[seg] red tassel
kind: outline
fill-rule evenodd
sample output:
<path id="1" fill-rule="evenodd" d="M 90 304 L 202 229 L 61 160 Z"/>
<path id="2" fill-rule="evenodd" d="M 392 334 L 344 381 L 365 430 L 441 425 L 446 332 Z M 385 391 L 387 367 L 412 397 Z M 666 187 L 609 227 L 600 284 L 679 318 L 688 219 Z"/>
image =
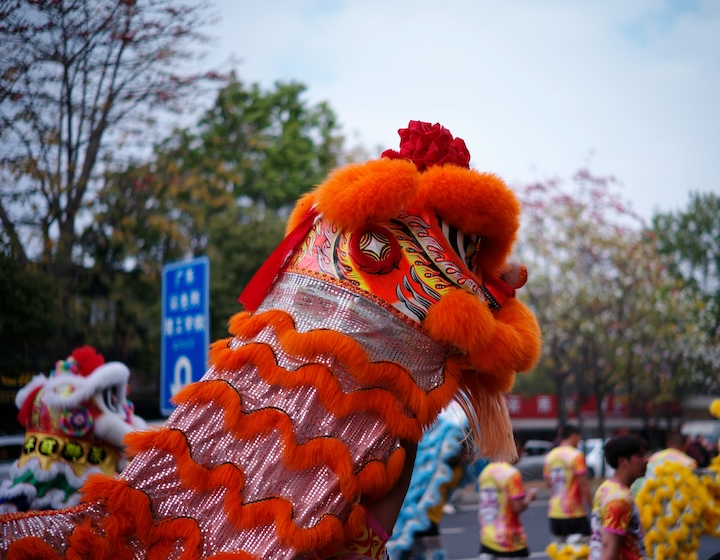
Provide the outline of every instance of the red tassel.
<path id="1" fill-rule="evenodd" d="M 318 214 L 312 207 L 294 230 L 290 232 L 261 266 L 253 277 L 248 283 L 238 299 L 244 306 L 247 311 L 254 312 L 264 300 L 287 257 L 299 244 L 306 237 Z"/>

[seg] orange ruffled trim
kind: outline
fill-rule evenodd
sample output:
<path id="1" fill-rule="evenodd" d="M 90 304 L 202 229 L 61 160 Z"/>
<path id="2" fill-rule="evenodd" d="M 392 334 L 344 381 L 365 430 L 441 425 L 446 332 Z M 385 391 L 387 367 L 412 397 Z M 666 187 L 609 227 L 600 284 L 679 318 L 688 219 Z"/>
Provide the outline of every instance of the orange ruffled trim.
<path id="1" fill-rule="evenodd" d="M 456 368 L 454 375 L 448 375 L 443 386 L 426 394 L 417 386 L 404 368 L 390 362 L 370 363 L 360 345 L 349 336 L 327 330 L 300 333 L 296 331 L 292 317 L 285 312 L 274 310 L 257 315 L 239 314 L 230 320 L 230 332 L 244 339 L 252 338 L 269 325 L 274 329 L 280 345 L 289 354 L 302 356 L 331 355 L 342 362 L 367 389 L 345 395 L 331 371 L 323 364 L 308 364 L 291 373 L 278 366 L 272 348 L 263 343 L 251 343 L 232 350 L 226 340 L 213 344 L 210 361 L 217 370 L 236 371 L 251 363 L 266 382 L 292 388 L 311 384 L 329 411 L 340 418 L 360 409 L 379 415 L 396 436 L 418 441 L 422 434 L 422 423 L 432 421 L 440 410 L 450 399 L 461 378 L 461 371 Z M 225 464 L 208 470 L 193 461 L 184 434 L 179 430 L 163 429 L 159 431 L 129 434 L 125 439 L 129 453 L 135 454 L 148 449 L 160 449 L 176 457 L 178 475 L 183 486 L 206 492 L 218 487 L 228 488 L 223 509 L 238 530 L 275 523 L 281 541 L 303 552 L 322 549 L 328 553 L 335 551 L 362 530 L 366 509 L 356 504 L 345 524 L 333 516 L 326 516 L 313 528 L 301 529 L 293 521 L 292 504 L 283 498 L 271 498 L 255 503 L 242 504 L 243 474 L 236 466 Z M 319 438 L 299 445 L 295 439 L 291 419 L 283 412 L 273 409 L 263 409 L 248 413 L 243 411 L 241 397 L 227 380 L 211 380 L 189 386 L 176 395 L 174 401 L 179 404 L 214 404 L 224 411 L 224 429 L 240 440 L 277 430 L 283 439 L 283 445 L 288 451 L 282 458 L 291 470 L 306 470 L 317 464 L 325 464 L 338 476 L 341 489 L 349 502 L 386 494 L 396 482 L 403 468 L 405 454 L 402 448 L 392 454 L 387 465 L 374 460 L 355 473 L 348 449 L 343 442 L 330 438 Z M 399 401 L 415 414 L 416 418 L 404 416 Z"/>
<path id="2" fill-rule="evenodd" d="M 242 504 L 242 491 L 244 487 L 244 475 L 235 465 L 225 464 L 209 469 L 197 464 L 192 460 L 185 436 L 180 430 L 162 429 L 154 432 L 134 433 L 126 435 L 126 443 L 134 453 L 151 448 L 162 450 L 176 457 L 178 477 L 185 488 L 197 488 L 201 492 L 207 492 L 217 488 L 229 489 L 225 496 L 224 509 L 231 523 L 240 530 L 275 523 L 278 535 L 282 541 L 303 552 L 319 549 L 324 546 L 340 547 L 345 539 L 346 530 L 353 534 L 362 527 L 356 519 L 364 520 L 364 509 L 356 505 L 363 512 L 352 514 L 345 527 L 338 518 L 327 515 L 312 529 L 301 529 L 293 522 L 293 505 L 283 498 L 270 498 L 256 503 Z M 392 455 L 387 471 L 401 470 L 405 452 L 399 450 Z M 228 386 L 223 382 L 217 381 L 199 385 Z M 205 396 L 212 398 L 219 393 L 208 391 Z M 377 476 L 371 469 L 366 475 Z M 189 390 L 183 397 L 192 397 Z"/>
<path id="3" fill-rule="evenodd" d="M 128 486 L 125 481 L 100 474 L 90 475 L 83 488 L 83 502 L 104 503 L 108 512 L 95 526 L 88 523 L 75 527 L 68 539 L 68 545 L 63 554 L 58 555 L 51 546 L 38 537 L 27 537 L 10 544 L 5 560 L 54 560 L 65 558 L 72 560 L 133 560 L 137 555 L 136 545 L 130 539 L 136 541 L 148 560 L 165 560 L 181 541 L 183 550 L 179 560 L 194 560 L 200 557 L 201 537 L 199 527 L 194 520 L 186 518 L 176 518 L 157 523 L 153 519 L 148 497 L 142 492 Z M 239 560 L 252 560 L 253 556 L 246 554 L 235 558 Z M 47 512 L 53 514 L 74 509 Z"/>
<path id="4" fill-rule="evenodd" d="M 356 410 L 371 410 L 381 416 L 393 434 L 417 442 L 422 434 L 401 414 L 402 407 L 407 407 L 422 428 L 427 427 L 450 401 L 458 389 L 461 376 L 460 372 L 444 371 L 444 383 L 428 393 L 419 388 L 405 368 L 391 362 L 370 363 L 360 344 L 347 335 L 329 330 L 319 330 L 302 333 L 296 331 L 292 317 L 283 311 L 273 310 L 256 315 L 243 312 L 232 316 L 229 325 L 230 333 L 245 339 L 252 338 L 268 325 L 272 325 L 281 346 L 288 354 L 312 357 L 319 355 L 330 355 L 341 361 L 357 381 L 369 389 L 344 395 L 333 373 L 321 364 L 309 364 L 291 373 L 277 368 L 274 357 L 259 348 L 270 348 L 263 344 L 250 344 L 235 350 L 228 348 L 229 339 L 218 341 L 211 347 L 210 362 L 219 370 L 234 370 L 245 364 L 250 354 L 254 357 L 249 361 L 260 367 L 260 375 L 269 383 L 278 383 L 286 387 L 296 387 L 309 384 L 316 388 L 328 410 L 340 418 Z M 379 387 L 388 387 L 387 392 Z"/>
<path id="5" fill-rule="evenodd" d="M 83 525 L 76 528 L 68 540 L 68 547 L 65 553 L 65 557 L 71 559 L 111 560 L 112 556 L 112 550 L 110 544 L 89 525 Z M 56 560 L 60 558 L 51 546 L 38 537 L 27 537 L 10 545 L 5 560 Z"/>

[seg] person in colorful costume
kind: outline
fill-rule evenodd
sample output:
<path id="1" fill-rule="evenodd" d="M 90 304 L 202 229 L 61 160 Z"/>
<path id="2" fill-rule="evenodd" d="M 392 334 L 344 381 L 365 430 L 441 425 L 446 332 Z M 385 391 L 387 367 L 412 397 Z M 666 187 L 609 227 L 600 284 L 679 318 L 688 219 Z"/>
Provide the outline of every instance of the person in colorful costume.
<path id="1" fill-rule="evenodd" d="M 548 507 L 548 515 L 550 530 L 554 537 L 554 546 L 549 547 L 548 554 L 553 558 L 559 556 L 566 547 L 574 558 L 587 558 L 587 541 L 590 535 L 590 525 L 588 519 L 588 514 L 592 507 L 592 501 L 584 455 L 577 447 L 580 440 L 580 431 L 576 426 L 568 424 L 560 429 L 560 444 L 548 453 L 544 461 L 543 475 L 547 485 L 552 489 Z"/>
<path id="2" fill-rule="evenodd" d="M 49 376 L 37 375 L 17 393 L 16 402 L 19 409 L 18 420 L 26 429 L 22 455 L 13 465 L 10 480 L 4 481 L 0 487 L 0 512 L 59 509 L 78 505 L 80 498 L 78 491 L 86 479 L 93 473 L 104 473 L 112 476 L 121 468 L 124 458 L 122 439 L 127 433 L 147 427 L 145 421 L 134 414 L 132 405 L 126 398 L 129 370 L 124 364 L 117 362 L 105 363 L 103 356 L 92 347 L 84 346 L 73 351 L 68 359 L 58 361 Z"/>
<path id="3" fill-rule="evenodd" d="M 529 557 L 526 535 L 519 514 L 526 509 L 536 496 L 535 488 L 525 492 L 520 471 L 508 462 L 492 462 L 484 468 L 479 477 L 479 504 L 478 517 L 480 528 L 480 560 L 494 560 L 500 558 L 524 558 Z M 518 456 L 513 462 L 517 461 L 522 450 L 518 443 Z"/>
<path id="4" fill-rule="evenodd" d="M 95 558 L 234 559 L 381 558 L 410 481 L 417 441 L 453 398 L 468 411 L 479 453 L 510 458 L 515 452 L 503 393 L 510 389 L 516 372 L 531 369 L 540 354 L 540 332 L 534 316 L 514 295 L 525 282 L 526 270 L 507 263 L 519 225 L 520 205 L 511 190 L 496 176 L 470 169 L 466 144 L 439 125 L 413 121 L 401 133 L 400 151 L 387 150 L 381 159 L 342 167 L 299 201 L 288 220 L 287 235 L 239 297 L 245 309 L 229 320 L 230 337 L 212 344 L 207 374 L 173 397 L 177 407 L 160 429 L 126 436 L 133 459 L 117 479 L 96 475 L 85 483 L 80 505 L 40 518 L 24 515 L 1 519 L 2 547 L 19 558 L 31 551 L 50 557 L 74 557 L 92 548 Z"/>
<path id="5" fill-rule="evenodd" d="M 677 432 L 672 432 L 667 438 L 667 447 L 654 453 L 649 457 L 646 476 L 650 476 L 654 471 L 657 466 L 665 461 L 672 461 L 688 467 L 695 470 L 698 466 L 696 461 L 685 453 L 687 445 L 687 436 Z"/>
<path id="6" fill-rule="evenodd" d="M 391 560 L 445 560 L 447 557 L 443 547 L 439 527 L 440 522 L 444 514 L 444 508 L 451 494 L 460 483 L 467 469 L 468 451 L 468 422 L 463 410 L 452 406 L 444 410 L 419 443 L 410 484 L 394 527 L 392 537 L 386 545 Z"/>
<path id="7" fill-rule="evenodd" d="M 643 527 L 646 533 L 645 544 L 650 559 L 667 560 L 679 558 L 697 560 L 701 536 L 720 537 L 720 459 L 716 457 L 707 469 L 694 468 L 694 460 L 674 450 L 663 454 L 666 460 L 658 461 L 658 454 L 654 456 L 651 470 L 649 462 L 647 475 L 636 488 L 636 500 L 640 510 Z M 720 418 L 720 399 L 716 399 L 710 407 L 710 413 Z M 667 443 L 672 446 L 672 439 Z"/>
<path id="8" fill-rule="evenodd" d="M 648 445 L 642 438 L 633 434 L 625 434 L 608 440 L 605 446 L 605 457 L 609 465 L 615 469 L 613 476 L 602 483 L 594 495 L 591 522 L 592 533 L 590 543 L 590 560 L 642 560 L 646 559 L 644 540 L 644 535 L 639 512 L 632 495 L 630 487 L 635 480 L 644 475 L 646 470 Z"/>
<path id="9" fill-rule="evenodd" d="M 631 488 L 635 497 L 636 497 L 646 478 L 654 476 L 656 468 L 668 461 L 687 467 L 693 470 L 698 468 L 697 462 L 691 457 L 685 453 L 688 437 L 678 432 L 671 432 L 666 439 L 666 448 L 655 452 L 649 457 L 645 476 L 637 479 L 633 484 Z"/>

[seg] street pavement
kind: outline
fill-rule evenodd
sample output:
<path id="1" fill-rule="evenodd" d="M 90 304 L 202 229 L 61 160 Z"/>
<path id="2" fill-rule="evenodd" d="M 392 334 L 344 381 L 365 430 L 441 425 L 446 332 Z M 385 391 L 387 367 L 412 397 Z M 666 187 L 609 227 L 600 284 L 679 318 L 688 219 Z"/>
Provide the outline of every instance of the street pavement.
<path id="1" fill-rule="evenodd" d="M 450 560 L 478 560 L 479 536 L 477 496 L 477 492 L 471 489 L 460 489 L 458 498 L 456 502 L 456 513 L 445 513 L 440 525 L 444 546 Z M 538 488 L 538 497 L 521 516 L 528 538 L 529 549 L 531 553 L 530 558 L 545 559 L 549 558 L 545 551 L 546 546 L 550 543 L 550 537 L 547 516 L 547 500 L 549 496 L 549 490 L 540 483 L 526 483 L 526 487 L 531 486 Z M 713 554 L 720 553 L 720 539 L 706 538 L 702 538 L 697 560 L 708 560 Z"/>

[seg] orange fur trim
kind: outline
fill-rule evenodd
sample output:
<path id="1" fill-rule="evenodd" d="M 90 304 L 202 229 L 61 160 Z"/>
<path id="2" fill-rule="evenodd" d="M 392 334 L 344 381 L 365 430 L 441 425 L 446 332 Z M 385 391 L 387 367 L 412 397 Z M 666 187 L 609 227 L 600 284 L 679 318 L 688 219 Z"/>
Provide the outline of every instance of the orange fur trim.
<path id="1" fill-rule="evenodd" d="M 62 557 L 57 555 L 51 546 L 44 542 L 41 538 L 32 536 L 23 538 L 10 544 L 5 557 L 6 560 L 56 560 Z"/>
<path id="2" fill-rule="evenodd" d="M 424 427 L 428 426 L 451 400 L 461 380 L 445 372 L 445 383 L 426 395 L 412 379 L 405 369 L 391 362 L 375 363 L 369 362 L 362 347 L 351 337 L 331 330 L 321 330 L 299 333 L 295 329 L 292 317 L 283 311 L 273 310 L 256 315 L 245 313 L 236 314 L 230 321 L 230 331 L 242 339 L 254 337 L 264 328 L 270 325 L 274 328 L 283 349 L 290 354 L 304 356 L 331 355 L 337 357 L 361 384 L 368 388 L 385 387 L 410 410 L 419 423 Z M 324 366 L 310 364 L 295 372 L 278 371 L 273 368 L 260 368 L 260 373 L 267 382 L 276 382 L 281 374 L 287 378 L 280 381 L 288 386 L 301 385 L 304 376 L 309 380 L 311 374 L 322 376 L 312 382 L 327 401 L 328 407 L 335 415 L 344 416 L 359 402 L 365 399 L 362 409 L 376 411 L 390 423 L 400 419 L 398 405 L 381 396 L 383 391 L 362 391 L 362 399 L 341 392 L 336 380 Z M 231 350 L 226 339 L 211 346 L 210 361 L 218 370 L 238 370 L 254 350 Z M 389 429 L 415 441 L 419 439 L 412 425 L 406 422 L 396 425 L 389 425 Z M 264 362 L 255 365 L 268 365 L 269 355 Z M 307 372 L 297 373 L 309 367 Z M 255 357 L 262 356 L 261 351 Z"/>
<path id="3" fill-rule="evenodd" d="M 400 457 L 392 456 L 387 468 L 378 463 L 370 463 L 357 473 L 353 471 L 352 460 L 346 445 L 339 440 L 321 437 L 299 445 L 295 440 L 292 420 L 284 413 L 276 409 L 264 409 L 249 413 L 242 411 L 241 397 L 228 382 L 218 380 L 197 383 L 184 389 L 176 395 L 178 403 L 190 405 L 215 403 L 224 411 L 225 429 L 239 439 L 248 440 L 258 435 L 277 430 L 283 439 L 285 450 L 283 461 L 290 469 L 298 471 L 309 469 L 318 464 L 325 464 L 338 476 L 342 493 L 352 500 L 369 491 L 383 493 L 393 485 L 387 481 L 401 471 Z M 217 485 L 204 468 L 192 462 L 189 455 L 185 455 L 185 440 L 173 435 L 177 445 L 170 446 L 153 438 L 145 440 L 143 433 L 131 438 L 126 442 L 136 450 L 139 444 L 146 449 L 149 445 L 166 450 L 177 457 L 183 456 L 179 461 L 190 461 L 190 465 L 178 465 L 182 481 L 188 487 L 198 487 L 202 492 Z M 243 487 L 242 483 L 233 483 L 229 488 Z M 202 479 L 195 481 L 196 476 Z"/>
<path id="4" fill-rule="evenodd" d="M 511 252 L 519 226 L 520 204 L 517 198 L 501 179 L 493 174 L 480 172 L 452 165 L 432 167 L 422 174 L 421 184 L 416 196 L 410 204 L 415 208 L 433 208 L 444 221 L 467 234 L 476 234 L 484 238 L 478 256 L 478 269 L 499 276 L 503 264 Z"/>
<path id="5" fill-rule="evenodd" d="M 256 332 L 250 332 L 246 326 L 249 318 L 253 316 L 252 312 L 242 311 L 231 316 L 228 322 L 228 330 L 231 335 L 247 337 L 249 338 L 257 335 L 262 327 Z M 230 339 L 222 339 L 212 343 L 212 347 L 223 345 L 228 343 Z"/>
<path id="6" fill-rule="evenodd" d="M 344 534 L 341 539 L 337 539 L 325 546 L 316 550 L 317 558 L 327 558 L 336 553 L 344 547 L 346 543 L 356 538 L 362 534 L 366 525 L 367 511 L 363 506 L 357 505 L 352 510 L 344 526 Z"/>
<path id="7" fill-rule="evenodd" d="M 182 485 L 205 493 L 221 486 L 229 490 L 225 497 L 224 510 L 233 524 L 240 529 L 267 525 L 274 522 L 281 540 L 302 551 L 314 550 L 325 543 L 343 543 L 343 523 L 333 516 L 326 516 L 312 529 L 301 529 L 293 522 L 293 505 L 283 498 L 270 498 L 259 502 L 242 504 L 242 491 L 245 479 L 237 467 L 227 464 L 208 469 L 193 462 L 184 434 L 178 430 L 162 429 L 157 432 L 138 432 L 127 435 L 126 442 L 136 454 L 143 449 L 159 449 L 173 455 L 177 462 L 177 473 Z M 299 446 L 286 438 L 287 451 L 283 458 L 291 469 L 300 470 L 324 461 L 333 470 L 338 469 L 342 489 L 351 502 L 363 492 L 385 494 L 398 478 L 404 462 L 404 451 L 400 448 L 393 453 L 386 467 L 375 463 L 368 464 L 354 476 L 347 450 L 341 442 L 328 446 L 326 441 L 318 442 L 313 449 L 312 442 Z M 240 410 L 240 403 L 228 397 L 233 394 L 237 400 L 240 396 L 223 380 L 195 383 L 177 395 L 180 402 L 188 401 L 205 403 L 215 401 L 225 410 L 226 429 L 240 438 L 267 432 L 276 428 L 276 422 L 289 421 L 285 415 L 273 410 L 258 411 L 244 418 L 237 412 L 228 416 L 228 412 Z M 319 447 L 322 442 L 327 447 Z"/>
<path id="8" fill-rule="evenodd" d="M 240 551 L 242 552 L 222 552 L 211 556 L 206 560 L 258 560 L 256 556 L 248 553 Z"/>
<path id="9" fill-rule="evenodd" d="M 239 552 L 222 552 L 211 556 L 206 560 L 259 560 L 255 555 L 245 552 L 241 551 Z"/>
<path id="10" fill-rule="evenodd" d="M 520 302 L 514 298 L 509 298 L 500 311 L 493 313 L 489 311 L 486 303 L 469 293 L 458 289 L 448 294 L 430 309 L 423 324 L 431 336 L 458 348 L 467 355 L 468 364 L 482 373 L 505 378 L 519 371 L 525 371 L 533 366 L 540 354 L 540 331 L 534 315 Z"/>
<path id="11" fill-rule="evenodd" d="M 387 422 L 390 433 L 404 439 L 419 440 L 422 436 L 422 426 L 416 418 L 408 417 L 397 405 L 396 397 L 386 389 L 377 387 L 364 389 L 348 393 L 343 392 L 337 379 L 324 364 L 308 364 L 289 372 L 277 364 L 272 348 L 264 344 L 249 344 L 234 350 L 224 347 L 213 348 L 213 362 L 231 370 L 237 370 L 248 363 L 258 367 L 259 376 L 269 384 L 290 388 L 305 386 L 314 387 L 324 407 L 338 417 L 345 417 L 356 411 L 373 412 Z M 393 364 L 366 364 L 365 369 L 370 369 L 377 380 L 379 376 L 398 377 L 407 373 Z"/>
<path id="12" fill-rule="evenodd" d="M 526 371 L 532 368 L 539 358 L 541 350 L 541 335 L 537 320 L 527 307 L 515 298 L 507 300 L 500 311 L 495 314 L 497 321 L 497 326 L 490 350 L 469 356 L 470 363 L 479 370 L 496 375 L 504 375 L 508 372 Z"/>
<path id="13" fill-rule="evenodd" d="M 423 325 L 433 339 L 458 348 L 461 352 L 470 354 L 484 350 L 492 341 L 496 328 L 496 321 L 487 304 L 474 295 L 462 289 L 455 289 L 448 293 L 439 301 L 429 309 Z"/>
<path id="14" fill-rule="evenodd" d="M 109 560 L 112 556 L 112 548 L 110 543 L 102 536 L 88 523 L 87 523 L 76 528 L 70 537 L 65 556 L 68 560 L 80 559 Z"/>
<path id="15" fill-rule="evenodd" d="M 367 389 L 344 395 L 333 373 L 323 364 L 308 364 L 291 373 L 278 366 L 271 348 L 267 344 L 250 343 L 231 350 L 229 340 L 217 341 L 212 347 L 210 362 L 219 371 L 236 371 L 248 364 L 256 366 L 260 376 L 269 383 L 290 387 L 313 384 L 327 409 L 341 417 L 358 410 L 367 410 L 382 417 L 390 430 L 414 441 L 421 437 L 423 425 L 429 425 L 457 391 L 462 375 L 459 368 L 445 374 L 445 383 L 426 394 L 416 385 L 406 370 L 394 363 L 371 363 L 360 345 L 350 337 L 334 331 L 322 330 L 300 333 L 296 331 L 292 317 L 285 312 L 274 310 L 255 315 L 242 311 L 229 320 L 229 330 L 243 341 L 252 338 L 265 328 L 272 327 L 283 350 L 292 355 L 308 356 L 329 355 L 337 357 Z M 295 439 L 291 420 L 278 409 L 265 409 L 244 414 L 240 396 L 227 381 L 215 380 L 193 384 L 176 395 L 174 401 L 180 404 L 212 403 L 223 411 L 225 428 L 239 439 L 247 439 L 275 429 L 282 439 L 286 452 L 282 459 L 290 469 L 301 470 L 325 463 L 339 478 L 341 491 L 351 500 L 382 497 L 395 485 L 404 466 L 405 452 L 401 447 L 391 455 L 386 465 L 376 461 L 365 464 L 359 472 L 354 472 L 348 450 L 342 442 L 328 438 L 320 438 L 298 445 Z M 346 534 L 357 534 L 364 522 L 364 510 L 356 505 L 345 524 L 333 516 L 326 516 L 312 529 L 300 529 L 292 520 L 292 504 L 281 498 L 272 498 L 254 503 L 242 504 L 243 473 L 230 464 L 207 469 L 193 461 L 185 438 L 181 431 L 163 429 L 129 434 L 125 440 L 129 453 L 135 454 L 147 449 L 162 449 L 176 458 L 178 476 L 184 486 L 206 491 L 220 485 L 228 488 L 224 508 L 233 524 L 241 529 L 274 523 L 280 538 L 298 550 L 339 550 L 344 544 Z M 402 408 L 411 409 L 414 419 L 400 413 Z"/>
<path id="16" fill-rule="evenodd" d="M 379 159 L 360 164 L 352 164 L 333 171 L 321 185 L 314 191 L 317 208 L 326 220 L 344 230 L 354 230 L 367 223 L 386 220 L 397 215 L 399 211 L 406 207 L 406 203 L 416 191 L 421 176 L 413 163 L 403 160 Z"/>
<path id="17" fill-rule="evenodd" d="M 141 547 L 147 550 L 147 560 L 160 560 L 166 558 L 177 545 L 179 540 L 182 544 L 181 560 L 192 560 L 198 557 L 202 538 L 196 520 L 183 517 L 175 518 L 156 523 L 153 518 L 149 499 L 143 492 L 131 487 L 123 479 L 115 479 L 100 475 L 91 475 L 83 487 L 83 502 L 103 502 L 109 514 L 103 518 L 101 527 L 112 548 L 112 559 L 117 560 L 131 559 L 135 557 L 134 547 L 130 543 L 130 536 L 138 540 Z"/>
<path id="18" fill-rule="evenodd" d="M 127 435 L 125 441 L 129 449 L 133 450 L 136 454 L 143 450 L 155 449 L 164 451 L 174 456 L 177 461 L 177 469 L 180 480 L 185 488 L 194 488 L 201 492 L 206 492 L 218 487 L 224 487 L 233 491 L 242 489 L 244 485 L 244 474 L 234 465 L 227 463 L 208 469 L 196 463 L 192 460 L 185 435 L 182 431 L 175 429 L 162 428 L 158 431 L 146 432 L 135 432 Z"/>
<path id="19" fill-rule="evenodd" d="M 446 372 L 457 368 L 461 370 L 460 393 L 457 399 L 465 408 L 481 452 L 487 456 L 509 458 L 514 457 L 515 449 L 511 435 L 512 431 L 503 394 L 511 389 L 516 371 L 522 371 L 532 367 L 540 355 L 541 345 L 540 331 L 534 316 L 523 304 L 514 298 L 508 299 L 499 312 L 491 313 L 486 303 L 464 290 L 458 289 L 449 293 L 429 310 L 423 325 L 433 338 L 454 346 L 463 354 L 451 358 L 446 364 Z"/>

